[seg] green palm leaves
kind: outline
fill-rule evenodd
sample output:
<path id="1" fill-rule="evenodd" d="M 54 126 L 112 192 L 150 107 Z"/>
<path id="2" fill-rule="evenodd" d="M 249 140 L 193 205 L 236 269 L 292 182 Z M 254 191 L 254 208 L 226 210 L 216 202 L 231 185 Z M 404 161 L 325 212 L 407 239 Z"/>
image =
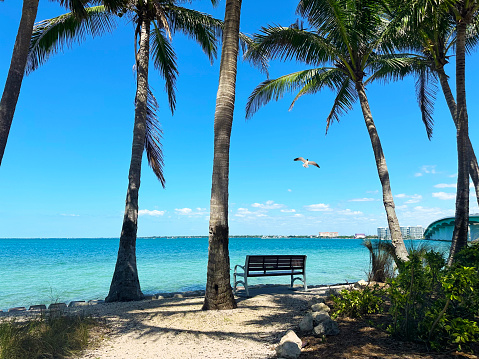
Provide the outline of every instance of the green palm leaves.
<path id="1" fill-rule="evenodd" d="M 311 28 L 305 29 L 297 23 L 289 27 L 270 26 L 262 28 L 259 34 L 254 35 L 252 44 L 245 57 L 256 64 L 261 58 L 299 61 L 315 67 L 263 82 L 255 88 L 246 105 L 246 116 L 250 117 L 261 107 L 273 99 L 278 100 L 287 92 L 297 93 L 290 107 L 303 95 L 316 93 L 325 88 L 331 89 L 336 95 L 330 112 L 326 120 L 326 132 L 333 120 L 339 121 L 339 118 L 350 110 L 356 100 L 360 100 L 362 112 L 374 152 L 378 173 L 383 189 L 383 200 L 394 247 L 399 258 L 407 261 L 408 255 L 400 232 L 391 190 L 389 176 L 383 151 L 373 120 L 364 86 L 375 80 L 387 81 L 396 79 L 421 70 L 419 65 L 412 66 L 414 56 L 406 54 L 393 54 L 396 24 L 388 20 L 386 14 L 390 12 L 384 1 L 370 0 L 301 0 L 296 11 L 307 20 Z M 430 122 L 426 121 L 426 126 L 430 132 Z"/>
<path id="2" fill-rule="evenodd" d="M 80 43 L 88 37 L 96 37 L 112 31 L 116 28 L 118 21 L 118 15 L 124 16 L 138 25 L 142 16 L 148 16 L 152 24 L 150 34 L 150 55 L 153 65 L 165 82 L 165 90 L 171 111 L 174 112 L 176 105 L 176 82 L 178 74 L 175 51 L 171 39 L 176 32 L 181 32 L 196 42 L 212 62 L 217 54 L 217 37 L 221 35 L 223 23 L 207 14 L 180 6 L 174 0 L 154 0 L 144 1 L 110 0 L 108 1 L 90 1 L 89 4 L 102 3 L 104 4 L 80 9 L 83 16 L 79 16 L 74 12 L 63 15 L 37 23 L 33 32 L 27 66 L 27 73 L 35 70 L 46 62 L 53 55 L 60 52 L 76 43 Z M 162 170 L 161 132 L 157 114 L 158 107 L 152 92 L 149 91 L 147 119 L 147 135 L 145 141 L 145 149 L 151 166 L 160 182 L 164 185 L 164 178 Z M 65 5 L 71 8 L 77 5 L 75 0 L 64 1 Z"/>

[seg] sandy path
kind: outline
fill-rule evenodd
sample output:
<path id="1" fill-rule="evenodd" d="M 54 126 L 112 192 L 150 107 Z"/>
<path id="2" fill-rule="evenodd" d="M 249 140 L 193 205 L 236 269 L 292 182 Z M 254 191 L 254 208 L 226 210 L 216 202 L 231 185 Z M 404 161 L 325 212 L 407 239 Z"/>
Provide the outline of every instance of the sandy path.
<path id="1" fill-rule="evenodd" d="M 307 308 L 311 297 L 324 294 L 324 287 L 305 292 L 288 290 L 284 286 L 255 291 L 252 298 L 238 298 L 238 308 L 234 310 L 216 311 L 202 311 L 203 297 L 183 298 L 171 298 L 158 300 L 126 303 L 98 304 L 87 308 L 87 313 L 104 318 L 106 322 L 106 330 L 98 347 L 83 354 L 80 359 L 145 359 L 149 358 L 176 359 L 230 358 L 235 359 L 271 358 L 275 355 L 274 346 L 286 331 L 297 326 Z"/>

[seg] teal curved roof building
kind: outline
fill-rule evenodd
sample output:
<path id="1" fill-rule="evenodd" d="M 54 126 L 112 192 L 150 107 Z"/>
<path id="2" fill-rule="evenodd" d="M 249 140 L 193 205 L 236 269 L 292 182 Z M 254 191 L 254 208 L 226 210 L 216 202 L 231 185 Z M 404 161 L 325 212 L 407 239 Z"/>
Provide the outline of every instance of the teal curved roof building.
<path id="1" fill-rule="evenodd" d="M 455 221 L 455 217 L 447 217 L 435 221 L 430 224 L 426 229 L 424 233 L 424 238 L 432 240 L 452 240 L 452 236 L 454 228 Z M 469 218 L 469 239 L 470 241 L 479 239 L 479 214 L 472 214 Z"/>

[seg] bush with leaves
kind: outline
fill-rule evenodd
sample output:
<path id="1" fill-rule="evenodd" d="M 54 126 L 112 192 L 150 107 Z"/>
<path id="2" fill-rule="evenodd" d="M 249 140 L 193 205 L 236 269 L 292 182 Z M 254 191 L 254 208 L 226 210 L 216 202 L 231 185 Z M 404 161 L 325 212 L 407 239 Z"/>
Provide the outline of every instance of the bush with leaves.
<path id="1" fill-rule="evenodd" d="M 422 253 L 412 251 L 408 262 L 400 263 L 398 276 L 390 281 L 388 292 L 391 301 L 390 312 L 393 318 L 393 322 L 389 329 L 392 334 L 411 340 L 422 340 L 435 349 L 441 349 L 452 346 L 460 349 L 479 339 L 479 328 L 477 324 L 477 303 L 479 303 L 478 292 L 478 271 L 476 266 L 471 266 L 479 263 L 479 246 L 464 249 L 458 257 L 457 263 L 449 268 L 445 267 L 445 260 L 441 254 L 433 251 Z"/>
<path id="2" fill-rule="evenodd" d="M 383 298 L 384 292 L 378 285 L 372 287 L 368 286 L 362 289 L 354 290 L 347 290 L 345 289 L 340 292 L 339 296 L 333 296 L 332 299 L 334 303 L 334 308 L 335 310 L 332 316 L 335 318 L 341 316 L 356 318 L 362 317 L 367 314 L 371 314 L 380 312 L 383 306 L 384 302 Z"/>

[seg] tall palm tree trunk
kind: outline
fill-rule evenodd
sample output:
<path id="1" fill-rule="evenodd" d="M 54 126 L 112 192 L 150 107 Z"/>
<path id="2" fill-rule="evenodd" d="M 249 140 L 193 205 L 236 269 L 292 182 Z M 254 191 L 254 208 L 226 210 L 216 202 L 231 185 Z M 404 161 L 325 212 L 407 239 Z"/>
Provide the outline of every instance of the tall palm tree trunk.
<path id="1" fill-rule="evenodd" d="M 9 70 L 2 97 L 0 103 L 0 165 L 1 165 L 8 137 L 20 91 L 28 55 L 31 37 L 35 20 L 37 13 L 39 0 L 23 0 L 22 14 L 16 38 Z"/>
<path id="2" fill-rule="evenodd" d="M 457 107 L 453 95 L 449 85 L 448 78 L 443 68 L 437 70 L 442 90 L 452 117 L 454 121 L 457 130 L 458 126 L 456 116 Z M 468 165 L 469 175 L 473 182 L 475 190 L 477 202 L 479 206 L 479 168 L 476 156 L 469 137 L 466 144 L 469 157 L 469 167 Z"/>
<path id="3" fill-rule="evenodd" d="M 217 95 L 214 125 L 214 154 L 210 210 L 209 233 L 209 245 L 206 289 L 203 310 L 218 309 L 231 309 L 236 307 L 230 281 L 230 264 L 228 244 L 229 240 L 228 213 L 229 152 L 235 100 L 235 88 L 237 68 L 237 61 L 239 46 L 239 29 L 241 6 L 242 0 L 226 0 L 225 15 L 219 84 Z"/>
<path id="4" fill-rule="evenodd" d="M 384 154 L 382 148 L 380 140 L 374 123 L 363 83 L 360 81 L 356 81 L 356 86 L 363 114 L 371 142 L 376 162 L 379 177 L 382 187 L 383 197 L 383 201 L 387 216 L 388 224 L 390 230 L 392 242 L 395 249 L 395 252 L 398 258 L 404 261 L 408 261 L 408 253 L 402 237 L 398 220 L 395 211 L 395 206 L 390 185 L 389 175 Z"/>
<path id="5" fill-rule="evenodd" d="M 139 281 L 136 260 L 136 246 L 138 211 L 138 194 L 140 185 L 141 165 L 145 142 L 147 109 L 148 81 L 149 47 L 149 41 L 150 23 L 144 10 L 141 22 L 140 43 L 137 64 L 137 83 L 135 117 L 133 136 L 132 153 L 129 172 L 129 183 L 127 193 L 125 211 L 117 260 L 114 274 L 112 280 L 109 293 L 106 299 L 106 302 L 139 300 L 143 298 Z"/>
<path id="6" fill-rule="evenodd" d="M 469 220 L 469 181 L 468 172 L 469 158 L 467 145 L 468 137 L 468 120 L 466 103 L 465 80 L 465 43 L 467 22 L 460 20 L 457 24 L 456 51 L 456 88 L 457 112 L 456 116 L 457 120 L 457 141 L 458 163 L 458 172 L 455 219 L 455 224 L 450 252 L 448 260 L 448 266 L 453 263 L 455 254 L 467 245 Z"/>

